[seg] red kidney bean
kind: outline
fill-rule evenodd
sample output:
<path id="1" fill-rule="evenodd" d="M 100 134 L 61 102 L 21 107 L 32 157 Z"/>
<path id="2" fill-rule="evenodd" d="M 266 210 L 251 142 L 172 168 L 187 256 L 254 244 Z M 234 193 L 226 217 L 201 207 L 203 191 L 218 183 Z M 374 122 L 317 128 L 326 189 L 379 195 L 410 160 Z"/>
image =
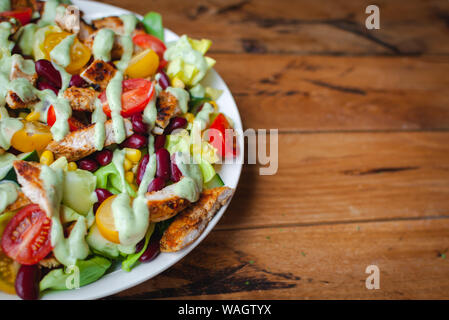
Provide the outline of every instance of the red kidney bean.
<path id="1" fill-rule="evenodd" d="M 170 86 L 170 81 L 168 77 L 164 71 L 161 71 L 159 72 L 160 76 L 158 82 L 162 89 L 164 90 Z"/>
<path id="2" fill-rule="evenodd" d="M 38 299 L 39 295 L 39 281 L 40 275 L 39 268 L 37 264 L 33 265 L 21 265 L 18 271 L 17 276 L 15 282 L 15 288 L 17 295 L 21 298 L 25 300 L 34 300 Z"/>
<path id="3" fill-rule="evenodd" d="M 59 89 L 60 89 L 62 85 L 62 81 L 61 76 L 58 70 L 56 70 L 50 61 L 43 59 L 36 61 L 35 66 L 36 73 L 41 77 L 53 84 L 53 85 Z"/>
<path id="4" fill-rule="evenodd" d="M 79 75 L 72 75 L 69 85 L 69 86 L 73 86 L 77 87 L 84 88 L 88 87 L 90 85 Z"/>
<path id="5" fill-rule="evenodd" d="M 154 143 L 154 150 L 155 152 L 160 149 L 164 147 L 166 140 L 166 136 L 164 135 L 156 135 Z"/>
<path id="6" fill-rule="evenodd" d="M 113 157 L 113 153 L 111 150 L 105 149 L 101 151 L 100 151 L 95 154 L 95 158 L 98 163 L 102 166 L 106 166 L 107 165 L 111 162 Z"/>
<path id="7" fill-rule="evenodd" d="M 157 162 L 156 176 L 161 178 L 167 181 L 170 177 L 170 155 L 168 151 L 164 148 L 162 148 L 157 151 L 156 152 L 156 164 Z"/>
<path id="8" fill-rule="evenodd" d="M 153 259 L 157 257 L 160 252 L 160 243 L 159 245 L 160 240 L 159 237 L 158 237 L 153 234 L 150 239 L 148 246 L 143 254 L 140 256 L 139 261 L 144 263 L 152 261 Z"/>
<path id="9" fill-rule="evenodd" d="M 111 192 L 106 189 L 101 188 L 97 188 L 95 191 L 96 195 L 97 195 L 98 203 L 100 204 L 105 200 L 114 194 L 111 193 Z"/>
<path id="10" fill-rule="evenodd" d="M 149 156 L 147 153 L 146 155 L 142 157 L 142 159 L 139 164 L 137 171 L 136 178 L 136 182 L 139 186 L 143 178 L 147 165 L 149 161 Z"/>
<path id="11" fill-rule="evenodd" d="M 145 134 L 148 132 L 148 126 L 147 124 L 143 122 L 143 117 L 141 113 L 136 113 L 131 116 L 131 120 L 130 118 L 132 125 L 134 133 Z"/>
<path id="12" fill-rule="evenodd" d="M 158 191 L 164 188 L 165 186 L 165 181 L 164 179 L 159 177 L 155 177 L 149 185 L 147 191 L 148 192 Z"/>
<path id="13" fill-rule="evenodd" d="M 57 95 L 59 91 L 59 89 L 55 87 L 55 86 L 50 83 L 42 79 L 37 82 L 37 89 L 40 90 L 44 90 L 49 89 L 51 90 Z"/>
<path id="14" fill-rule="evenodd" d="M 175 159 L 175 154 L 173 154 L 171 158 L 171 167 L 170 165 L 171 171 L 171 179 L 173 182 L 177 182 L 181 179 L 182 175 L 182 173 L 176 164 Z"/>
<path id="15" fill-rule="evenodd" d="M 171 132 L 177 129 L 185 128 L 187 125 L 187 121 L 185 118 L 179 117 L 173 117 L 170 121 L 167 127 L 165 128 L 164 133 L 166 135 L 172 134 L 171 133 Z"/>
<path id="16" fill-rule="evenodd" d="M 143 248 L 145 243 L 145 238 L 143 239 L 139 242 L 137 244 L 135 249 L 135 253 L 139 253 Z"/>
<path id="17" fill-rule="evenodd" d="M 121 147 L 124 148 L 124 147 L 138 149 L 145 147 L 147 144 L 147 138 L 144 136 L 140 134 L 135 133 L 124 141 L 124 142 L 121 143 Z"/>
<path id="18" fill-rule="evenodd" d="M 97 170 L 99 166 L 98 162 L 97 162 L 93 159 L 83 159 L 78 162 L 78 167 L 83 170 L 86 170 L 92 172 Z"/>

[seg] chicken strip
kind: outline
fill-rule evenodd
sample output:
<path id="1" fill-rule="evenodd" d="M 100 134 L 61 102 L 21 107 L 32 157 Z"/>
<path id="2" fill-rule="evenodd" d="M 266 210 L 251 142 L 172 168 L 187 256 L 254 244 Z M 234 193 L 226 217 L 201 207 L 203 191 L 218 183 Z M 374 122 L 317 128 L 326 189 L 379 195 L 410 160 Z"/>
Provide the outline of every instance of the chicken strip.
<path id="1" fill-rule="evenodd" d="M 181 250 L 194 241 L 199 237 L 215 214 L 220 208 L 228 202 L 232 195 L 233 189 L 226 187 L 218 187 L 212 189 L 206 190 L 202 193 L 199 200 L 190 207 L 185 210 L 178 215 L 164 233 L 160 241 L 160 248 L 161 252 L 173 252 Z"/>
<path id="2" fill-rule="evenodd" d="M 92 88 L 81 88 L 73 86 L 66 89 L 64 93 L 64 97 L 69 100 L 72 110 L 79 111 L 86 111 L 93 112 L 95 109 L 95 101 L 99 94 L 99 93 Z"/>
<path id="3" fill-rule="evenodd" d="M 104 61 L 96 59 L 92 62 L 80 75 L 83 79 L 89 83 L 97 85 L 101 88 L 101 92 L 105 90 L 110 80 L 115 76 L 116 70 L 112 65 Z"/>
<path id="4" fill-rule="evenodd" d="M 93 26 L 97 29 L 107 28 L 113 30 L 116 34 L 120 35 L 124 35 L 124 24 L 120 17 L 116 16 L 108 16 L 110 17 L 106 17 L 98 19 L 92 21 Z M 132 35 L 134 35 L 138 33 L 144 32 L 144 28 L 141 22 L 138 22 L 134 31 Z"/>
<path id="5" fill-rule="evenodd" d="M 114 37 L 114 41 L 113 46 L 111 52 L 111 60 L 119 60 L 121 57 L 123 53 L 123 47 L 121 43 L 120 38 L 121 36 L 116 34 Z M 93 50 L 93 46 L 95 38 L 98 32 L 99 31 L 94 31 L 84 42 L 84 44 L 90 48 L 92 52 Z"/>
<path id="6" fill-rule="evenodd" d="M 159 94 L 156 104 L 157 112 L 156 124 L 162 129 L 166 128 L 169 123 L 171 118 L 177 115 L 182 113 L 178 106 L 178 102 L 175 96 L 167 92 L 163 91 Z M 156 133 L 160 132 L 160 130 L 155 132 Z"/>
<path id="7" fill-rule="evenodd" d="M 52 151 L 56 158 L 65 156 L 69 162 L 78 160 L 87 156 L 95 152 L 96 151 L 95 144 L 95 124 L 92 124 L 86 127 L 70 133 L 60 141 L 52 141 L 47 146 L 47 150 Z M 112 120 L 107 120 L 105 123 L 105 142 L 104 146 L 108 146 L 117 142 L 115 141 Z M 126 135 L 128 137 L 132 135 L 132 124 L 128 119 L 124 119 Z"/>
<path id="8" fill-rule="evenodd" d="M 19 191 L 18 194 L 16 201 L 9 205 L 5 210 L 6 211 L 14 211 L 26 206 L 26 205 L 31 204 L 31 202 L 23 192 Z"/>
<path id="9" fill-rule="evenodd" d="M 24 195 L 33 203 L 37 204 L 46 212 L 52 214 L 53 208 L 51 201 L 47 195 L 44 187 L 43 182 L 40 178 L 41 166 L 39 163 L 32 162 L 28 162 L 23 160 L 17 160 L 13 162 L 13 166 L 17 175 L 17 179 L 22 188 Z"/>
<path id="10" fill-rule="evenodd" d="M 150 215 L 150 222 L 157 222 L 169 219 L 177 214 L 181 211 L 188 207 L 190 203 L 189 201 L 178 196 L 174 192 L 172 186 L 168 186 L 163 189 L 155 192 L 146 193 L 145 197 L 147 201 L 148 206 Z"/>

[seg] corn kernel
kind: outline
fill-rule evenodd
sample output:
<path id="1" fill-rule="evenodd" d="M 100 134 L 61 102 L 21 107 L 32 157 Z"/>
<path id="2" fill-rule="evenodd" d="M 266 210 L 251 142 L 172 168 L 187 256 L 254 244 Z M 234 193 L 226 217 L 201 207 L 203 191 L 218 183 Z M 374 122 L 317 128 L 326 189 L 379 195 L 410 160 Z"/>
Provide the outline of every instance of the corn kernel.
<path id="1" fill-rule="evenodd" d="M 76 163 L 74 162 L 69 162 L 68 165 L 68 171 L 74 171 L 78 169 L 76 168 L 78 168 Z"/>
<path id="2" fill-rule="evenodd" d="M 191 113 L 186 113 L 184 116 L 189 123 L 193 123 L 195 116 Z"/>
<path id="3" fill-rule="evenodd" d="M 216 102 L 215 101 L 211 101 L 209 102 L 214 108 L 215 112 L 218 112 L 218 106 Z"/>
<path id="4" fill-rule="evenodd" d="M 134 163 L 136 163 L 140 161 L 141 157 L 141 151 L 138 149 L 129 148 L 125 148 L 125 155 L 127 159 Z"/>
<path id="5" fill-rule="evenodd" d="M 129 183 L 131 184 L 132 183 L 134 179 L 134 175 L 133 172 L 129 171 L 128 170 L 125 174 L 125 180 Z"/>
<path id="6" fill-rule="evenodd" d="M 132 167 L 132 162 L 126 158 L 124 160 L 124 169 L 125 171 L 129 171 Z"/>
<path id="7" fill-rule="evenodd" d="M 177 77 L 175 77 L 172 81 L 172 87 L 179 88 L 185 89 L 185 85 L 183 81 Z"/>
<path id="8" fill-rule="evenodd" d="M 52 152 L 48 150 L 45 150 L 42 154 L 40 158 L 40 163 L 48 166 L 54 162 L 54 156 Z"/>
<path id="9" fill-rule="evenodd" d="M 40 116 L 39 112 L 34 111 L 30 113 L 26 116 L 25 120 L 31 122 L 31 121 L 35 121 L 39 120 Z"/>

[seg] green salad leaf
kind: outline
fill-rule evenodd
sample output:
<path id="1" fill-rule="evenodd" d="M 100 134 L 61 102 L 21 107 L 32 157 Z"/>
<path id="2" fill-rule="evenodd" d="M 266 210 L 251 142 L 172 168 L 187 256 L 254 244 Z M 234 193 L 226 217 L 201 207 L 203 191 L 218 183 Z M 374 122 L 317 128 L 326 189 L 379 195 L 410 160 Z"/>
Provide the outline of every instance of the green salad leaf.
<path id="1" fill-rule="evenodd" d="M 96 281 L 104 275 L 111 265 L 111 262 L 107 259 L 99 256 L 95 256 L 88 260 L 77 261 L 76 266 L 78 268 L 61 268 L 50 271 L 40 282 L 39 286 L 41 292 L 48 289 L 59 290 L 67 290 L 78 286 L 81 287 Z"/>
<path id="2" fill-rule="evenodd" d="M 162 22 L 162 18 L 160 14 L 156 12 L 148 12 L 144 17 L 144 18 L 142 22 L 145 28 L 146 32 L 157 37 L 158 38 L 162 41 L 164 41 L 164 30 Z"/>
<path id="3" fill-rule="evenodd" d="M 126 258 L 122 263 L 122 269 L 125 271 L 129 272 L 135 265 L 138 260 L 148 247 L 149 241 L 155 229 L 155 225 L 153 222 L 149 227 L 147 232 L 145 236 L 145 242 L 143 248 L 138 252 L 137 253 L 129 254 Z"/>

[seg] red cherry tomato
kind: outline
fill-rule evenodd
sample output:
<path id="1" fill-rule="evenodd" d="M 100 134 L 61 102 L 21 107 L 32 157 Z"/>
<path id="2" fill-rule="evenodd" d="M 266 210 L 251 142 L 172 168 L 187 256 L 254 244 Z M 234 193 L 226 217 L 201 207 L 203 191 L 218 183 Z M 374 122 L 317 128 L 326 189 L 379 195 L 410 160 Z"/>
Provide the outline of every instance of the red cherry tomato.
<path id="1" fill-rule="evenodd" d="M 12 17 L 20 21 L 21 25 L 25 25 L 29 23 L 31 21 L 32 15 L 32 9 L 30 8 L 21 8 L 16 10 L 10 11 L 5 11 L 0 13 L 0 16 Z"/>
<path id="2" fill-rule="evenodd" d="M 124 117 L 129 117 L 134 114 L 143 111 L 150 100 L 154 94 L 154 84 L 150 81 L 143 79 L 137 78 L 133 79 L 124 80 L 122 84 L 122 95 L 121 99 L 122 107 L 121 115 Z M 107 101 L 106 92 L 100 94 L 99 98 L 103 105 L 103 110 L 108 117 L 112 116 L 111 115 L 111 111 L 109 105 Z"/>
<path id="3" fill-rule="evenodd" d="M 224 114 L 220 113 L 215 119 L 209 129 L 213 130 L 209 137 L 209 142 L 212 146 L 218 150 L 219 156 L 223 157 L 224 155 L 231 154 L 234 156 L 236 155 L 236 146 L 234 137 L 232 141 L 228 141 L 225 134 L 227 129 L 232 129 L 229 123 Z"/>
<path id="4" fill-rule="evenodd" d="M 2 249 L 8 257 L 24 265 L 32 265 L 37 263 L 49 254 L 52 250 L 50 233 L 51 225 L 51 219 L 47 217 L 46 213 L 36 204 L 30 204 L 19 211 L 10 221 L 7 225 L 2 236 L 1 245 Z"/>
<path id="5" fill-rule="evenodd" d="M 166 49 L 165 43 L 156 37 L 152 35 L 141 33 L 134 35 L 133 40 L 134 44 L 135 44 L 144 49 L 148 49 L 149 48 L 156 52 L 162 61 L 164 53 Z"/>
<path id="6" fill-rule="evenodd" d="M 48 110 L 47 113 L 47 124 L 51 127 L 53 126 L 56 121 L 56 116 L 55 111 L 53 106 L 51 105 Z M 82 125 L 76 120 L 73 118 L 69 118 L 68 121 L 70 131 L 75 131 L 79 129 Z"/>

